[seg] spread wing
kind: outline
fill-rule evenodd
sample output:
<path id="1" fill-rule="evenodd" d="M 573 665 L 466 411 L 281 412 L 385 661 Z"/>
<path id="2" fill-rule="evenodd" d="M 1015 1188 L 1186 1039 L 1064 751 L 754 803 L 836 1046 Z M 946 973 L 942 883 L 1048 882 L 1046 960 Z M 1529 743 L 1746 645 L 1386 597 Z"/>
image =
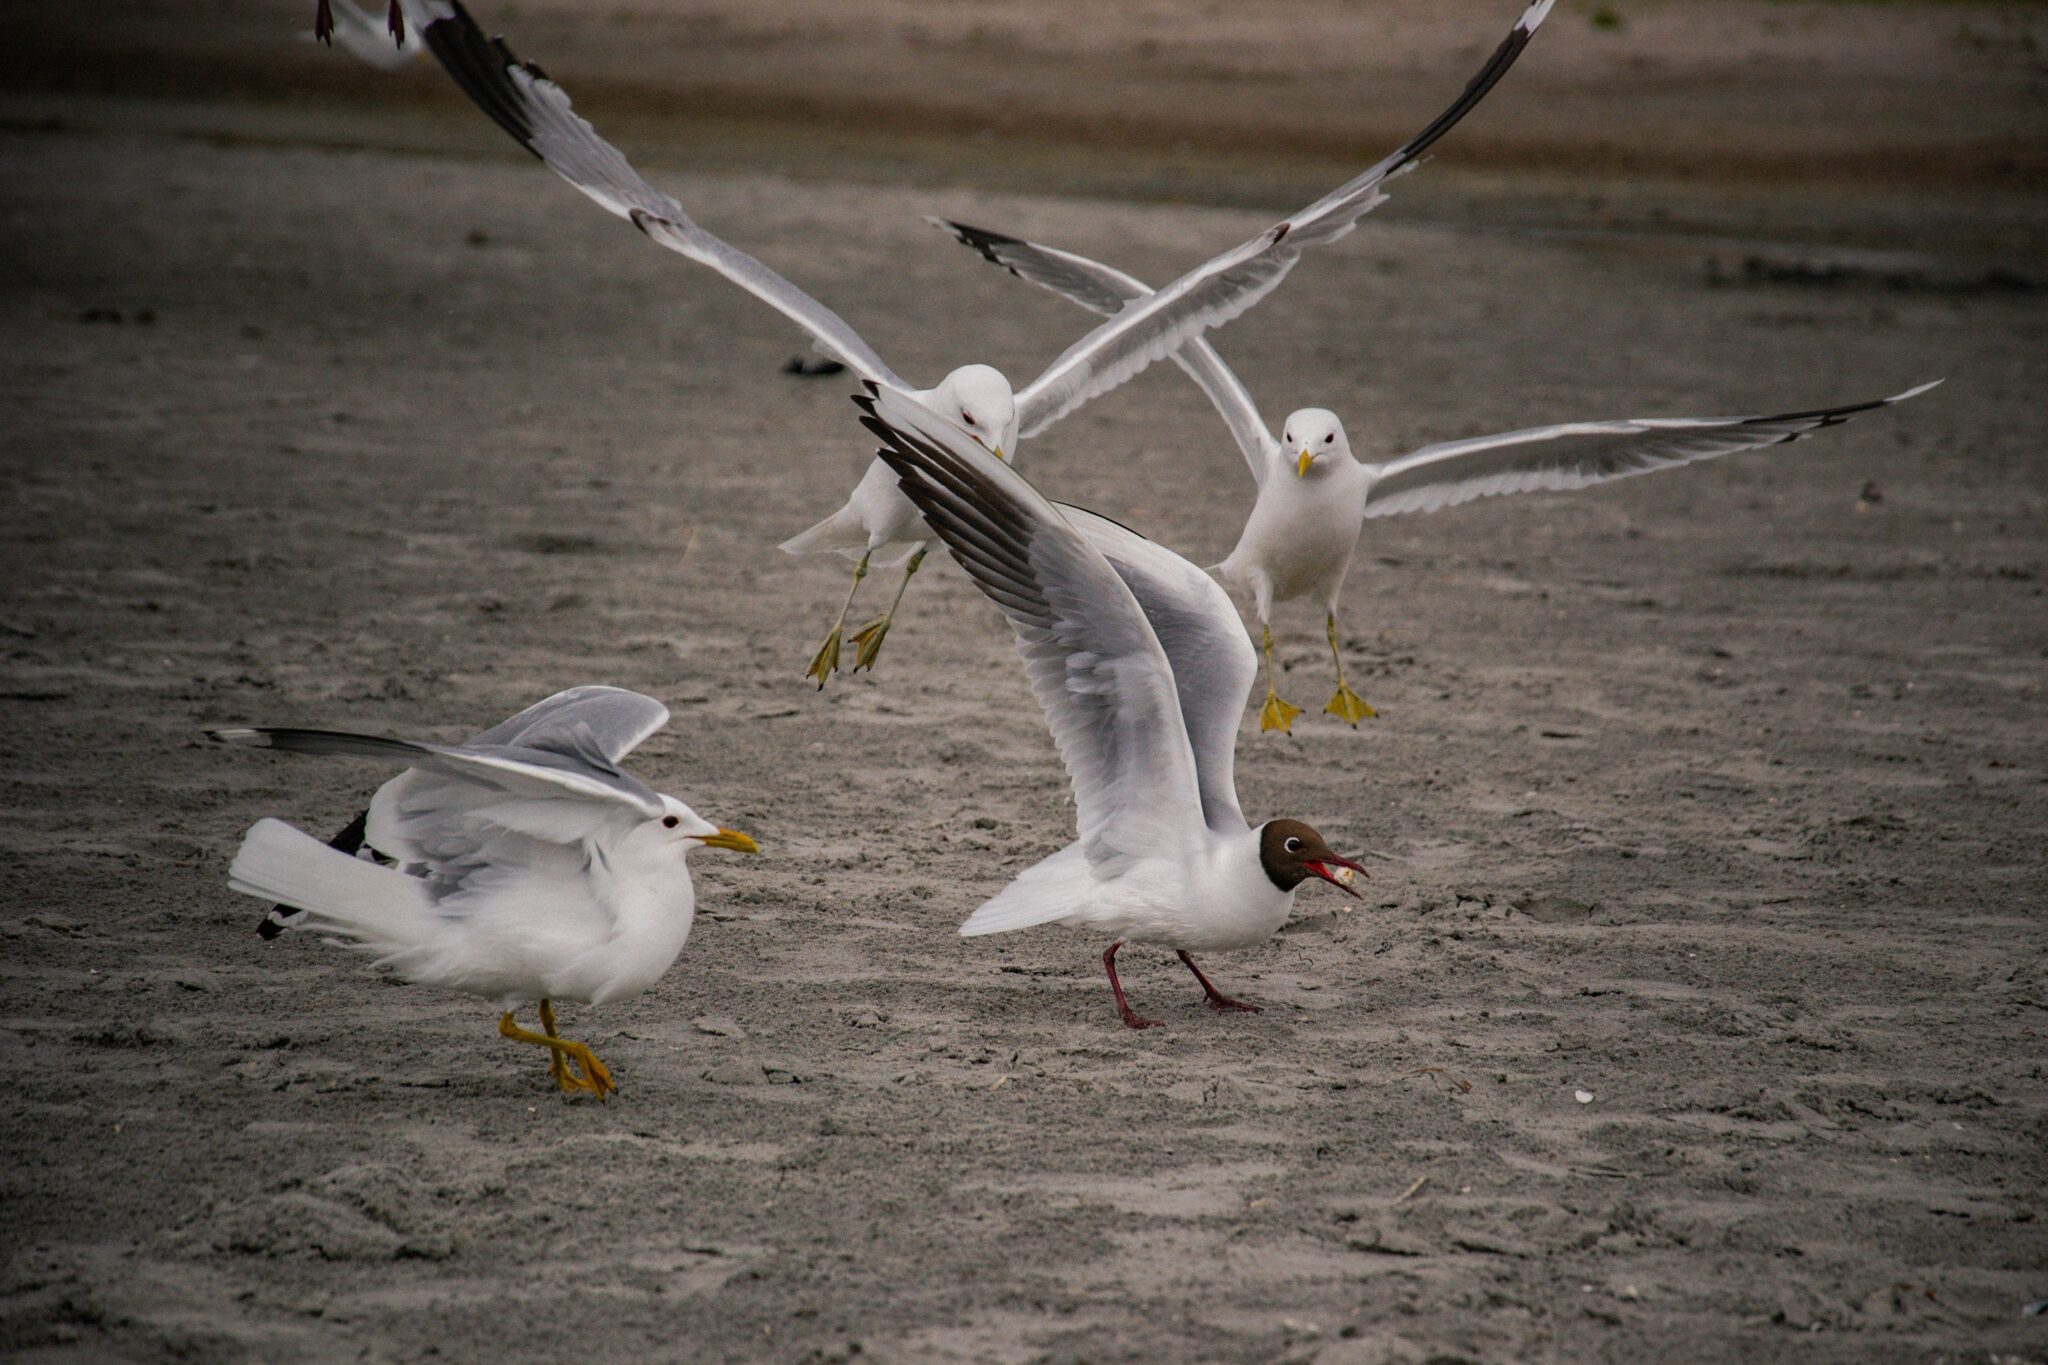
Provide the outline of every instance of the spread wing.
<path id="1" fill-rule="evenodd" d="M 1100 314 L 1113 315 L 1132 300 L 1148 296 L 1152 291 L 1135 277 L 1083 256 L 933 216 L 927 220 L 1013 274 Z M 1252 472 L 1255 483 L 1262 484 L 1277 448 L 1249 392 L 1204 336 L 1197 335 L 1172 354 L 1172 359 L 1190 376 L 1223 418 Z"/>
<path id="2" fill-rule="evenodd" d="M 596 749 L 608 765 L 615 765 L 669 722 L 670 709 L 654 698 L 612 686 L 585 685 L 559 692 L 478 735 L 467 746 L 518 746 L 544 748 L 574 745 L 577 730 L 587 730 Z"/>
<path id="3" fill-rule="evenodd" d="M 819 349 L 869 379 L 897 389 L 908 388 L 848 323 L 775 271 L 695 224 L 676 200 L 650 186 L 616 149 L 599 137 L 589 123 L 573 112 L 568 95 L 537 67 L 518 60 L 501 41 L 487 39 L 458 0 L 405 0 L 405 12 L 443 67 L 480 108 L 553 171 L 602 208 L 633 223 L 654 241 L 713 269 L 764 301 L 811 335 Z"/>
<path id="4" fill-rule="evenodd" d="M 1124 306 L 1115 316 L 1070 347 L 1017 396 L 1021 435 L 1029 437 L 1094 397 L 1124 383 L 1153 362 L 1178 350 L 1192 337 L 1240 315 L 1277 286 L 1307 247 L 1333 242 L 1348 234 L 1364 214 L 1384 201 L 1383 184 L 1406 169 L 1485 97 L 1514 63 L 1555 0 L 1535 0 L 1460 96 L 1421 132 L 1383 160 L 1298 213 L 1151 294 Z"/>
<path id="5" fill-rule="evenodd" d="M 335 731 L 283 728 L 238 728 L 207 731 L 217 741 L 303 753 L 375 758 L 489 790 L 507 810 L 524 803 L 564 808 L 545 817 L 545 829 L 593 824 L 625 812 L 644 819 L 659 818 L 666 810 L 660 797 L 639 780 L 616 770 L 586 726 L 579 731 L 566 728 L 551 735 L 558 747 L 540 748 L 506 745 L 439 745 Z M 551 837 L 531 820 L 500 822 L 540 837 Z"/>
<path id="6" fill-rule="evenodd" d="M 859 402 L 865 423 L 884 443 L 880 456 L 896 472 L 902 488 L 973 581 L 1004 612 L 1016 634 L 1029 682 L 1044 711 L 1073 785 L 1080 844 L 1091 864 L 1101 869 L 1127 859 L 1178 854 L 1202 836 L 1204 819 L 1196 766 L 1171 665 L 1139 602 L 1108 560 L 1015 470 L 987 453 L 962 430 L 912 401 L 872 387 Z"/>
<path id="7" fill-rule="evenodd" d="M 1854 415 L 1903 402 L 1935 386 L 1932 382 L 1885 399 L 1801 413 L 1754 417 L 1649 419 L 1563 424 L 1431 445 L 1379 466 L 1366 494 L 1364 513 L 1368 517 L 1432 511 L 1481 497 L 1520 492 L 1572 489 L 1744 451 L 1794 441 L 1816 430 L 1846 422 Z"/>
<path id="8" fill-rule="evenodd" d="M 1234 759 L 1238 728 L 1257 673 L 1256 653 L 1228 596 L 1212 578 L 1187 560 L 1114 521 L 1078 507 L 1054 503 L 1069 524 L 1103 554 L 1138 603 L 1169 661 L 1195 762 L 1204 820 L 1217 833 L 1241 831 L 1247 827 L 1235 790 Z"/>

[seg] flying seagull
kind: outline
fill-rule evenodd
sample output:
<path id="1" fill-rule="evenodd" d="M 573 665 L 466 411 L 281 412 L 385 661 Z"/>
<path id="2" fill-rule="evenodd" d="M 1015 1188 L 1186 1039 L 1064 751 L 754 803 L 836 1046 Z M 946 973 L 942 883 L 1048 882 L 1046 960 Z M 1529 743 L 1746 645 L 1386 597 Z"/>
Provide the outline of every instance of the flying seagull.
<path id="1" fill-rule="evenodd" d="M 1496 494 L 1574 489 L 1794 440 L 1867 411 L 1897 404 L 1935 387 L 1931 382 L 1880 400 L 1770 416 L 1632 419 L 1566 423 L 1434 444 L 1376 465 L 1355 459 L 1339 417 L 1325 408 L 1305 408 L 1289 415 L 1276 441 L 1246 387 L 1205 337 L 1195 337 L 1172 357 L 1216 406 L 1258 485 L 1257 499 L 1236 547 L 1215 569 L 1233 588 L 1252 596 L 1260 624 L 1268 681 L 1260 728 L 1287 732 L 1302 710 L 1280 699 L 1274 684 L 1271 615 L 1274 604 L 1308 596 L 1323 606 L 1338 687 L 1324 710 L 1355 726 L 1375 711 L 1346 684 L 1336 625 L 1337 601 L 1365 518 L 1435 510 Z M 1085 256 L 935 217 L 928 220 L 1010 272 L 1098 313 L 1115 314 L 1151 293 L 1140 280 Z"/>
<path id="2" fill-rule="evenodd" d="M 809 333 L 817 349 L 872 383 L 966 428 L 977 443 L 998 458 L 1014 458 L 1020 439 L 1033 436 L 1089 400 L 1118 386 L 1197 335 L 1239 316 L 1278 285 L 1306 249 L 1340 239 L 1385 198 L 1383 183 L 1406 169 L 1483 98 L 1514 63 L 1555 0 L 1532 3 L 1457 99 L 1404 146 L 1314 203 L 1124 309 L 1067 348 L 1041 375 L 1020 390 L 986 364 L 960 365 L 933 388 L 917 388 L 894 372 L 845 320 L 770 268 L 694 223 L 678 201 L 653 187 L 573 109 L 566 93 L 537 67 L 517 59 L 502 42 L 488 39 L 458 0 L 401 0 L 407 18 L 460 87 L 511 136 L 585 196 L 671 250 L 719 272 Z M 839 666 L 845 618 L 870 566 L 905 565 L 889 609 L 855 634 L 856 668 L 872 666 L 911 576 L 921 564 L 929 538 L 883 466 L 873 464 L 844 507 L 781 547 L 791 553 L 834 552 L 855 560 L 854 580 L 838 616 L 805 673 L 821 687 Z"/>
<path id="3" fill-rule="evenodd" d="M 750 836 L 706 822 L 686 805 L 621 771 L 619 761 L 668 721 L 668 708 L 652 698 L 612 687 L 584 686 L 556 694 L 462 745 L 439 745 L 325 730 L 233 728 L 208 731 L 219 742 L 305 753 L 369 758 L 404 764 L 407 770 L 378 789 L 361 819 L 360 853 L 354 857 L 275 819 L 261 819 L 248 831 L 231 865 L 229 885 L 238 892 L 280 903 L 264 921 L 285 930 L 310 929 L 372 954 L 406 981 L 455 989 L 498 1001 L 502 1036 L 549 1049 L 551 1074 L 561 1090 L 607 1097 L 616 1083 L 586 1045 L 559 1037 L 552 1002 L 561 998 L 595 1005 L 639 995 L 663 975 L 679 955 L 692 925 L 695 897 L 685 858 L 697 846 L 758 852 Z M 537 1000 L 542 1033 L 518 1027 L 515 1011 Z"/>
<path id="4" fill-rule="evenodd" d="M 1345 889 L 1359 865 L 1336 854 L 1310 825 L 1286 818 L 1251 827 L 1239 806 L 1234 780 L 1235 734 L 1257 670 L 1252 651 L 1228 596 L 1195 565 L 1102 517 L 1049 502 L 1017 471 L 983 450 L 964 429 L 898 394 L 871 384 L 859 399 L 864 423 L 884 442 L 880 456 L 960 566 L 1010 621 L 1028 678 L 1071 779 L 1077 817 L 1077 840 L 1028 869 L 970 916 L 959 932 L 970 937 L 1059 922 L 1110 938 L 1102 957 L 1120 1017 L 1132 1029 L 1157 1026 L 1129 1007 L 1114 960 L 1125 941 L 1174 949 L 1218 1010 L 1257 1010 L 1217 991 L 1190 954 L 1243 948 L 1263 941 L 1282 927 L 1301 883 L 1316 877 Z"/>

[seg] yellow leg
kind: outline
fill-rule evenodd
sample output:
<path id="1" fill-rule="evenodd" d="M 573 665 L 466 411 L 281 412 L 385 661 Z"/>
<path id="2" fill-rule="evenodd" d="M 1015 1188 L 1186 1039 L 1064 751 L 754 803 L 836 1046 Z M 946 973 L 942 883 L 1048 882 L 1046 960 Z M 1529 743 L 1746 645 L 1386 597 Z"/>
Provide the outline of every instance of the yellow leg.
<path id="1" fill-rule="evenodd" d="M 1345 680 L 1333 611 L 1326 614 L 1326 633 L 1337 672 L 1337 690 L 1324 709 L 1325 713 L 1337 716 L 1356 729 L 1359 720 L 1376 716 L 1376 711 L 1348 687 Z"/>
<path id="2" fill-rule="evenodd" d="M 543 1023 L 548 1033 L 534 1033 L 519 1027 L 512 1012 L 508 1011 L 501 1016 L 499 1031 L 505 1038 L 548 1048 L 560 1059 L 565 1056 L 583 1071 L 579 1078 L 568 1072 L 565 1065 L 559 1072 L 551 1064 L 551 1071 L 562 1088 L 592 1093 L 602 1100 L 617 1087 L 608 1070 L 584 1044 L 562 1039 L 554 1035 L 552 1008 L 543 1003 Z"/>
<path id="3" fill-rule="evenodd" d="M 872 671 L 881 646 L 912 576 L 917 572 L 926 553 L 925 548 L 920 548 L 909 558 L 904 575 L 888 608 L 883 615 L 869 623 L 850 638 L 857 648 L 854 672 L 865 668 Z"/>
<path id="4" fill-rule="evenodd" d="M 835 620 L 834 625 L 804 674 L 808 678 L 815 679 L 818 689 L 822 690 L 830 676 L 839 667 L 843 626 L 847 614 L 862 581 L 868 572 L 869 555 L 864 553 L 856 566 L 853 582 Z"/>
<path id="5" fill-rule="evenodd" d="M 1279 697 L 1274 685 L 1273 643 L 1270 626 L 1263 628 L 1262 652 L 1265 658 L 1268 686 L 1266 697 L 1260 713 L 1261 731 L 1279 730 L 1291 734 L 1291 724 L 1301 713 L 1301 709 L 1286 702 Z"/>

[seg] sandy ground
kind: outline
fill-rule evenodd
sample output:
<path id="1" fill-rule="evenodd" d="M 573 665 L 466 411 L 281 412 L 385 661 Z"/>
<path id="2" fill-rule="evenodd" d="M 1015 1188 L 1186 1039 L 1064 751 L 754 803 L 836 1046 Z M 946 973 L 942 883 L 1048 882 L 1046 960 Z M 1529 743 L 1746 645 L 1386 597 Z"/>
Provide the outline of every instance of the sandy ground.
<path id="1" fill-rule="evenodd" d="M 1355 734 L 1311 713 L 1292 739 L 1243 734 L 1239 777 L 1248 812 L 1305 816 L 1374 868 L 1360 911 L 1313 890 L 1278 940 L 1208 965 L 1263 1015 L 1214 1017 L 1170 958 L 1126 952 L 1133 998 L 1169 1027 L 1134 1035 L 1116 1025 L 1091 940 L 1059 931 L 963 942 L 956 922 L 1071 828 L 1061 774 L 998 619 L 949 564 L 920 578 L 879 672 L 812 694 L 798 676 L 844 579 L 770 548 L 836 503 L 862 461 L 845 383 L 778 374 L 799 343 L 746 298 L 676 262 L 458 122 L 424 132 L 472 156 L 156 134 L 103 98 L 98 123 L 12 121 L 0 218 L 0 564 L 0 939 L 0 1349 L 29 1359 L 1918 1360 L 2048 1360 L 2048 1228 L 2048 972 L 2044 869 L 2048 303 L 1959 273 L 1815 284 L 1743 274 L 1744 245 L 1618 233 L 1603 212 L 1514 233 L 1429 218 L 1432 195 L 1483 207 L 1501 182 L 1437 167 L 1221 339 L 1273 417 L 1311 401 L 1340 409 L 1362 454 L 1560 418 L 1753 410 L 1873 396 L 1946 374 L 1936 394 L 1799 446 L 1569 497 L 1505 501 L 1370 525 L 1346 609 L 1347 660 L 1381 717 Z M 613 1104 L 565 1102 L 478 1001 L 389 985 L 315 941 L 262 942 L 222 874 L 238 835 L 259 814 L 336 827 L 383 773 L 206 747 L 210 723 L 311 723 L 455 738 L 561 686 L 599 679 L 653 692 L 677 717 L 634 763 L 654 784 L 761 838 L 765 857 L 695 859 L 704 915 L 678 969 L 639 1001 L 566 1016 L 622 1081 Z M 1161 279 L 1268 220 L 1251 212 L 781 178 L 727 168 L 688 179 L 692 209 L 835 304 L 916 380 L 972 354 L 1028 376 L 1084 321 L 933 236 L 915 215 L 938 210 L 1051 238 Z M 1177 373 L 1162 369 L 1031 444 L 1023 467 L 1053 494 L 1111 513 L 1202 563 L 1221 557 L 1249 501 L 1238 456 Z M 1835 194 L 1821 216 L 1773 193 L 1717 196 L 1773 231 L 1830 240 L 1885 212 L 1934 259 L 1955 203 Z M 1286 691 L 1313 710 L 1330 687 L 1318 621 L 1288 611 Z M 1632 191 L 1630 222 L 1689 201 L 1678 184 Z M 208 115 L 230 131 L 262 120 L 240 105 Z"/>

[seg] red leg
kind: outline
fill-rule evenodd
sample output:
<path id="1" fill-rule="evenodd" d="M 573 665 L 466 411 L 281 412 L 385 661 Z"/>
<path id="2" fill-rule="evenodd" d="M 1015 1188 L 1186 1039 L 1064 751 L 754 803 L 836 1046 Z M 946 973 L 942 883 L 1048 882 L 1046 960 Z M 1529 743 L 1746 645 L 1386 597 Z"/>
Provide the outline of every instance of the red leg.
<path id="1" fill-rule="evenodd" d="M 1141 1017 L 1134 1012 L 1127 1002 L 1117 974 L 1114 962 L 1115 954 L 1121 946 L 1121 940 L 1110 945 L 1103 955 L 1103 961 L 1115 999 L 1117 1009 L 1124 1024 L 1133 1029 L 1142 1029 L 1161 1026 L 1161 1021 Z"/>
<path id="2" fill-rule="evenodd" d="M 1182 950 L 1176 954 L 1194 975 L 1205 991 L 1210 1008 L 1220 1012 L 1262 1012 L 1261 1007 L 1234 999 L 1219 992 L 1187 953 Z"/>

